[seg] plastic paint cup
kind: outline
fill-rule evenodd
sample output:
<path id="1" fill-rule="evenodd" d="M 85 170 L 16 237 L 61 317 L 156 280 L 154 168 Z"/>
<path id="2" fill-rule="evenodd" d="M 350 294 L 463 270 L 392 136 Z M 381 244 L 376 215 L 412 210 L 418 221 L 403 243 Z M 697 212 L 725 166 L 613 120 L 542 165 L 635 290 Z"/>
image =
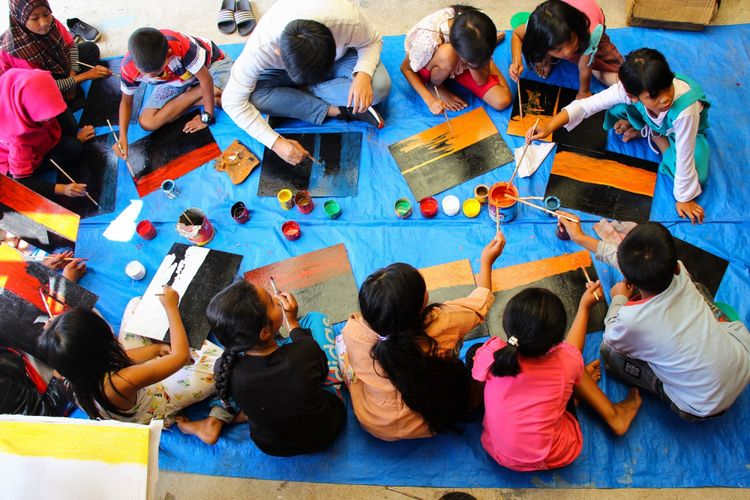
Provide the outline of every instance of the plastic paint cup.
<path id="1" fill-rule="evenodd" d="M 473 198 L 469 198 L 463 202 L 463 211 L 464 215 L 468 218 L 474 218 L 478 216 L 481 210 L 481 203 L 477 199 Z"/>
<path id="2" fill-rule="evenodd" d="M 506 193 L 514 197 L 518 198 L 518 192 L 514 185 L 503 182 L 494 184 L 490 190 L 488 201 L 489 201 L 488 214 L 494 223 L 498 218 L 500 225 L 509 222 L 516 217 L 517 209 L 517 203 L 514 199 L 506 197 Z"/>
<path id="3" fill-rule="evenodd" d="M 544 205 L 548 210 L 555 211 L 559 210 L 561 206 L 561 203 L 559 198 L 555 196 L 547 196 L 543 201 Z M 553 217 L 553 215 L 548 213 L 547 216 Z"/>
<path id="4" fill-rule="evenodd" d="M 449 195 L 444 197 L 441 203 L 443 211 L 447 216 L 454 216 L 458 214 L 461 208 L 461 203 L 458 197 L 454 195 Z"/>
<path id="5" fill-rule="evenodd" d="M 562 223 L 558 222 L 555 233 L 558 238 L 563 241 L 569 241 L 570 237 L 566 229 Z"/>
<path id="6" fill-rule="evenodd" d="M 423 217 L 428 218 L 432 218 L 436 216 L 438 212 L 438 201 L 433 197 L 428 197 L 423 199 L 419 201 L 420 210 Z"/>
<path id="7" fill-rule="evenodd" d="M 139 280 L 143 279 L 146 275 L 146 269 L 144 265 L 137 260 L 133 260 L 126 265 L 125 272 L 131 279 L 135 280 Z"/>
<path id="8" fill-rule="evenodd" d="M 338 203 L 334 200 L 326 200 L 323 207 L 325 214 L 331 219 L 335 219 L 339 217 L 342 212 L 341 208 Z"/>
<path id="9" fill-rule="evenodd" d="M 136 228 L 136 232 L 145 240 L 149 240 L 153 239 L 156 235 L 157 231 L 154 225 L 148 220 L 142 220 L 137 224 Z"/>
<path id="10" fill-rule="evenodd" d="M 192 243 L 199 246 L 204 246 L 212 240 L 215 234 L 215 230 L 210 222 L 204 212 L 197 208 L 191 208 L 186 210 L 180 215 L 176 229 L 178 233 L 185 237 Z"/>
<path id="11" fill-rule="evenodd" d="M 483 184 L 481 184 L 475 187 L 474 194 L 475 199 L 479 201 L 481 204 L 485 204 L 487 201 L 489 193 L 489 187 Z"/>
<path id="12" fill-rule="evenodd" d="M 231 208 L 231 216 L 237 223 L 241 224 L 245 224 L 249 220 L 250 216 L 249 210 L 247 208 L 244 203 L 240 201 L 235 203 Z"/>
<path id="13" fill-rule="evenodd" d="M 298 240 L 301 236 L 301 229 L 298 223 L 294 221 L 287 221 L 282 224 L 282 233 L 287 240 L 293 241 Z"/>
<path id="14" fill-rule="evenodd" d="M 404 198 L 400 198 L 395 202 L 394 206 L 394 210 L 397 216 L 402 219 L 405 219 L 411 216 L 412 212 L 412 207 L 411 203 L 408 199 Z"/>
<path id="15" fill-rule="evenodd" d="M 174 180 L 166 180 L 162 182 L 161 188 L 162 192 L 170 199 L 175 199 L 179 196 L 179 191 L 177 190 L 176 185 Z"/>
<path id="16" fill-rule="evenodd" d="M 294 205 L 294 201 L 293 194 L 291 190 L 285 188 L 280 190 L 277 195 L 277 199 L 279 202 L 282 209 L 286 210 L 290 210 Z"/>
<path id="17" fill-rule="evenodd" d="M 298 209 L 301 213 L 306 214 L 310 213 L 314 209 L 314 204 L 309 192 L 305 191 L 300 191 L 295 194 L 294 201 Z"/>

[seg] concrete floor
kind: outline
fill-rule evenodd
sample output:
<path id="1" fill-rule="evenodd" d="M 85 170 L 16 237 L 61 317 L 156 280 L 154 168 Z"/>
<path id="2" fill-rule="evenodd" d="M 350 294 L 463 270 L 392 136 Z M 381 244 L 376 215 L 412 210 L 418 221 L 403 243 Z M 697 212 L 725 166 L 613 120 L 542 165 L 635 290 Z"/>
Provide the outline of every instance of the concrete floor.
<path id="1" fill-rule="evenodd" d="M 97 27 L 103 33 L 99 43 L 104 57 L 124 54 L 129 34 L 140 26 L 167 27 L 212 39 L 220 44 L 241 42 L 245 39 L 238 35 L 223 35 L 216 29 L 215 20 L 220 0 L 132 0 L 125 2 L 86 0 L 50 0 L 53 11 L 58 18 L 78 17 Z M 241 498 L 312 499 L 334 497 L 364 499 L 437 499 L 451 489 L 423 488 L 388 488 L 381 486 L 365 486 L 267 481 L 186 474 L 161 471 L 156 499 L 172 500 Z M 551 490 L 483 489 L 465 490 L 479 499 L 535 500 L 552 497 L 563 500 L 581 499 L 648 500 L 703 500 L 710 499 L 737 500 L 750 498 L 750 494 L 741 489 L 705 488 L 692 490 L 678 489 L 646 490 L 642 489 L 598 490 L 573 489 Z M 421 17 L 451 3 L 446 0 L 358 0 L 372 24 L 385 35 L 403 34 Z M 516 12 L 532 10 L 541 0 L 464 0 L 482 9 L 495 20 L 499 28 L 507 30 L 509 18 Z M 750 0 L 723 0 L 714 24 L 737 24 L 750 22 Z M 598 0 L 607 17 L 607 25 L 612 28 L 625 26 L 625 0 Z M 273 0 L 257 0 L 252 2 L 255 14 L 260 16 L 273 4 Z M 0 0 L 0 29 L 5 30 L 7 26 L 7 3 Z"/>

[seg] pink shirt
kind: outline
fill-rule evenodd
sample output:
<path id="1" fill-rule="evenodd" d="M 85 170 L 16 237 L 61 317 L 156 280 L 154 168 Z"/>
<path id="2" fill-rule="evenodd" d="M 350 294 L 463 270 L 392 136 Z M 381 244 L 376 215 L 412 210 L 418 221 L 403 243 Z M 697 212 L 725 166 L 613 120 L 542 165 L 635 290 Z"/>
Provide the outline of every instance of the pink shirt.
<path id="1" fill-rule="evenodd" d="M 1 74 L 13 68 L 24 69 L 39 69 L 46 70 L 46 68 L 39 67 L 24 59 L 15 56 L 4 51 L 0 50 L 0 74 Z M 66 46 L 71 47 L 74 45 L 74 38 L 64 25 L 59 20 L 55 18 L 55 22 L 65 42 Z"/>
<path id="2" fill-rule="evenodd" d="M 589 20 L 590 24 L 590 32 L 593 32 L 598 24 L 605 25 L 605 19 L 604 14 L 601 8 L 595 0 L 561 0 L 569 5 L 584 13 Z"/>
<path id="3" fill-rule="evenodd" d="M 494 336 L 477 351 L 472 372 L 474 379 L 485 383 L 484 395 L 485 411 L 481 441 L 484 448 L 500 465 L 519 471 L 543 470 L 565 466 L 574 461 L 582 450 L 582 435 L 577 419 L 565 409 L 584 368 L 581 353 L 574 347 L 564 342 L 555 346 L 544 356 L 533 358 L 519 356 L 521 372 L 514 377 L 495 377 L 491 372 L 495 352 L 505 346 L 506 342 Z"/>

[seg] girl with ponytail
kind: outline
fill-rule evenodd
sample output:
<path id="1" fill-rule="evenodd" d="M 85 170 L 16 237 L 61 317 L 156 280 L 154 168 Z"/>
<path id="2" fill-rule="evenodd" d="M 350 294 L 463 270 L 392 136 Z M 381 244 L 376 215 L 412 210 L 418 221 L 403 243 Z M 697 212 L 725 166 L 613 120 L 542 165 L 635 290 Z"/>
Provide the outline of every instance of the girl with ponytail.
<path id="1" fill-rule="evenodd" d="M 584 367 L 582 354 L 590 310 L 598 300 L 596 293 L 602 294 L 599 281 L 589 284 L 580 301 L 578 311 L 566 337 L 567 316 L 562 301 L 550 291 L 542 288 L 531 288 L 521 291 L 508 302 L 503 317 L 503 327 L 508 337 L 507 342 L 498 337 L 492 337 L 475 354 L 472 374 L 475 380 L 484 384 L 485 413 L 481 441 L 484 448 L 499 464 L 517 471 L 543 470 L 567 466 L 581 453 L 582 436 L 575 410 L 573 396 L 590 404 L 618 436 L 627 431 L 641 404 L 637 389 L 632 389 L 626 399 L 614 405 L 597 385 L 600 376 L 599 359 Z"/>
<path id="2" fill-rule="evenodd" d="M 265 289 L 240 280 L 220 292 L 210 302 L 206 312 L 211 330 L 226 349 L 215 365 L 215 381 L 219 399 L 211 403 L 212 408 L 208 419 L 192 422 L 182 417 L 177 421 L 182 432 L 195 435 L 209 445 L 217 441 L 223 425 L 227 423 L 249 422 L 251 437 L 260 450 L 269 455 L 288 456 L 317 452 L 326 448 L 339 433 L 345 420 L 345 408 L 338 389 L 341 381 L 335 356 L 328 357 L 326 352 L 334 353 L 333 333 L 329 320 L 320 313 L 310 313 L 298 319 L 298 304 L 291 293 L 270 294 Z M 277 343 L 276 337 L 285 315 L 291 332 L 287 342 Z"/>
<path id="3" fill-rule="evenodd" d="M 470 409 L 470 373 L 457 356 L 458 348 L 465 335 L 484 320 L 494 298 L 491 289 L 491 267 L 503 250 L 505 240 L 501 233 L 482 250 L 479 285 L 468 297 L 439 304 L 430 304 L 424 280 L 418 271 L 408 264 L 396 263 L 375 272 L 366 279 L 359 292 L 360 313 L 352 314 L 342 332 L 342 342 L 337 342 L 337 348 L 350 392 L 354 411 L 361 425 L 374 436 L 384 440 L 392 440 L 429 437 L 437 433 L 458 432 Z"/>

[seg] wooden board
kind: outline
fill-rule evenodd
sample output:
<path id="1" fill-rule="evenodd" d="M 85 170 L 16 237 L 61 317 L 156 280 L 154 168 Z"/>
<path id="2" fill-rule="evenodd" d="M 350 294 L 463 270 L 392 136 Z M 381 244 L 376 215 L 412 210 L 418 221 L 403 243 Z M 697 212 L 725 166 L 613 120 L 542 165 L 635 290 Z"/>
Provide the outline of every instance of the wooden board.
<path id="1" fill-rule="evenodd" d="M 346 249 L 342 243 L 249 271 L 244 274 L 244 280 L 272 292 L 269 279 L 272 276 L 280 292 L 291 292 L 298 300 L 300 317 L 309 312 L 317 311 L 326 314 L 333 324 L 347 320 L 350 314 L 359 310 L 358 301 L 358 289 L 355 283 Z"/>
<path id="2" fill-rule="evenodd" d="M 182 132 L 185 124 L 200 112 L 196 111 L 181 117 L 133 143 L 129 147 L 129 158 L 130 172 L 134 180 L 140 198 L 160 188 L 162 181 L 169 179 L 174 180 L 219 156 L 221 152 L 209 128 L 190 134 Z"/>
<path id="3" fill-rule="evenodd" d="M 338 132 L 336 133 L 284 133 L 285 138 L 297 141 L 321 163 L 313 162 L 310 158 L 295 166 L 290 165 L 270 149 L 265 148 L 262 162 L 261 173 L 258 189 L 258 196 L 276 196 L 279 190 L 288 188 L 294 191 L 307 190 L 313 197 L 332 196 L 356 196 L 362 143 L 362 132 Z"/>
<path id="4" fill-rule="evenodd" d="M 389 149 L 414 196 L 418 200 L 441 192 L 465 182 L 489 171 L 513 161 L 512 153 L 498 133 L 497 129 L 483 108 L 478 108 L 451 119 L 452 131 L 446 122 L 391 145 Z"/>
<path id="5" fill-rule="evenodd" d="M 610 152 L 598 153 L 587 151 L 576 150 L 560 145 L 554 159 L 546 190 L 545 196 L 553 195 L 560 198 L 562 206 L 612 219 L 623 221 L 645 222 L 649 219 L 659 164 Z"/>
<path id="6" fill-rule="evenodd" d="M 586 279 L 580 268 L 585 267 L 592 280 L 596 281 L 598 276 L 591 260 L 590 254 L 586 251 L 578 252 L 493 270 L 492 275 L 493 291 L 495 295 L 495 302 L 487 318 L 487 325 L 491 335 L 506 338 L 502 323 L 505 307 L 510 299 L 524 289 L 535 287 L 545 288 L 555 293 L 563 302 L 567 315 L 567 329 L 569 329 L 577 312 L 580 299 L 586 288 Z M 607 307 L 606 302 L 602 301 L 592 308 L 587 329 L 589 333 L 603 330 Z"/>
<path id="7" fill-rule="evenodd" d="M 49 252 L 62 248 L 69 249 L 74 249 L 77 237 L 80 220 L 78 215 L 51 201 L 23 185 L 4 175 L 0 175 L 0 228 L 14 234 L 30 244 Z"/>
<path id="8" fill-rule="evenodd" d="M 113 74 L 111 77 L 91 81 L 79 123 L 80 126 L 91 125 L 95 127 L 108 127 L 107 118 L 115 128 L 119 125 L 119 108 L 121 97 L 121 79 Z M 134 95 L 131 123 L 136 120 L 147 84 L 141 84 Z M 106 66 L 119 75 L 122 57 L 99 62 L 99 64 Z"/>
<path id="9" fill-rule="evenodd" d="M 111 134 L 99 136 L 83 144 L 83 152 L 75 170 L 70 170 L 70 174 L 74 177 L 76 181 L 87 185 L 87 191 L 99 205 L 99 208 L 86 197 L 72 198 L 61 198 L 61 203 L 67 208 L 85 218 L 110 213 L 115 210 L 117 185 L 118 165 L 119 160 L 112 150 L 114 139 Z"/>
<path id="10" fill-rule="evenodd" d="M 60 274 L 51 270 L 37 262 L 27 262 L 21 253 L 3 242 L 0 247 L 0 344 L 22 350 L 36 357 L 41 357 L 37 347 L 37 341 L 43 329 L 43 325 L 49 318 L 45 302 L 53 314 L 60 314 L 69 308 L 78 307 L 92 309 L 99 298 L 77 284 L 66 279 Z"/>
<path id="11" fill-rule="evenodd" d="M 123 327 L 122 331 L 162 341 L 168 341 L 168 322 L 166 314 L 156 294 L 161 293 L 163 284 L 171 285 L 180 295 L 179 309 L 187 333 L 190 346 L 199 350 L 210 331 L 205 311 L 211 299 L 220 291 L 232 283 L 240 266 L 242 256 L 201 247 L 175 243 L 164 258 L 132 316 Z"/>
<path id="12" fill-rule="evenodd" d="M 467 297 L 477 287 L 469 259 L 457 261 L 424 268 L 419 270 L 424 278 L 429 296 L 429 303 L 442 303 Z M 465 335 L 463 340 L 468 340 L 476 338 L 490 336 L 486 323 L 482 323 Z"/>
<path id="13" fill-rule="evenodd" d="M 678 259 L 682 261 L 691 276 L 693 281 L 702 284 L 715 296 L 719 288 L 727 269 L 729 262 L 724 259 L 676 237 L 674 238 Z"/>

